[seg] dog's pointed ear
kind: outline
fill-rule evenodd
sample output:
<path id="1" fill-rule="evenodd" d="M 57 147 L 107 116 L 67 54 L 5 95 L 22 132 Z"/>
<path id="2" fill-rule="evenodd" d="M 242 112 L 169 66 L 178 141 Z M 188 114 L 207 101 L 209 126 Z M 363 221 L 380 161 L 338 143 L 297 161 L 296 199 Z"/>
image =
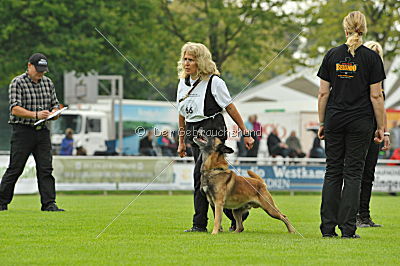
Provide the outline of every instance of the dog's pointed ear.
<path id="1" fill-rule="evenodd" d="M 222 153 L 234 153 L 234 150 L 233 149 L 229 147 L 224 144 L 219 144 L 217 148 L 217 152 L 218 151 Z"/>

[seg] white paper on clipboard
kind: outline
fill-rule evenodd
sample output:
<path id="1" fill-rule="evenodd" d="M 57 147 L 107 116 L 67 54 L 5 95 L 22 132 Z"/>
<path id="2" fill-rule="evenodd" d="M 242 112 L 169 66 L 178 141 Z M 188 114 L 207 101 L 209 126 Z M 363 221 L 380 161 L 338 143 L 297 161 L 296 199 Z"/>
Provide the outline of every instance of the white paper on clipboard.
<path id="1" fill-rule="evenodd" d="M 45 119 L 42 119 L 38 121 L 35 123 L 34 124 L 35 126 L 40 124 L 41 123 L 51 119 L 62 113 L 64 110 L 68 109 L 68 107 L 64 107 L 64 108 L 58 110 Z"/>

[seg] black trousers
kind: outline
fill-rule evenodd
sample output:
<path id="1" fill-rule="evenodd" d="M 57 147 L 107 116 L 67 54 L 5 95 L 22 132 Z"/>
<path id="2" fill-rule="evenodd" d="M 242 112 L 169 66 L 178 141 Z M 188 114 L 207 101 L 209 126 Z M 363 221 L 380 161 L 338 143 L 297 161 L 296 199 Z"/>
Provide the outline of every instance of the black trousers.
<path id="1" fill-rule="evenodd" d="M 195 212 L 193 218 L 193 225 L 202 228 L 207 228 L 208 217 L 207 216 L 209 203 L 206 197 L 202 192 L 200 188 L 201 168 L 202 163 L 202 159 L 200 155 L 200 151 L 198 146 L 194 144 L 192 147 L 192 150 L 195 162 L 194 175 L 194 208 Z M 233 216 L 232 210 L 228 209 L 223 209 L 225 214 L 231 221 L 231 226 L 235 226 L 236 222 Z M 243 221 L 247 219 L 249 212 L 243 213 Z"/>
<path id="2" fill-rule="evenodd" d="M 368 148 L 371 140 L 371 135 L 373 131 L 373 120 L 366 118 L 364 119 L 356 120 L 338 128 L 330 129 L 325 129 L 326 157 L 326 170 L 322 193 L 321 213 L 321 223 L 320 227 L 322 234 L 329 234 L 334 232 L 336 226 L 338 225 L 343 235 L 351 235 L 355 233 L 356 229 L 356 217 L 359 205 L 360 190 L 361 180 Z"/>
<path id="3" fill-rule="evenodd" d="M 365 218 L 370 218 L 370 202 L 373 184 L 375 177 L 375 168 L 377 164 L 378 156 L 379 156 L 380 144 L 375 144 L 372 137 L 372 141 L 370 143 L 367 156 L 365 162 L 364 170 L 363 172 L 361 184 L 360 196 L 359 213 L 360 217 Z"/>
<path id="4" fill-rule="evenodd" d="M 16 183 L 23 171 L 29 156 L 32 154 L 35 159 L 39 192 L 41 196 L 41 201 L 42 205 L 46 205 L 55 202 L 56 195 L 55 190 L 55 180 L 52 174 L 52 159 L 51 148 L 50 131 L 47 129 L 35 130 L 33 127 L 21 125 L 12 125 L 10 160 L 9 165 L 1 180 L 0 189 L 0 204 L 2 205 L 9 204 L 12 200 Z"/>

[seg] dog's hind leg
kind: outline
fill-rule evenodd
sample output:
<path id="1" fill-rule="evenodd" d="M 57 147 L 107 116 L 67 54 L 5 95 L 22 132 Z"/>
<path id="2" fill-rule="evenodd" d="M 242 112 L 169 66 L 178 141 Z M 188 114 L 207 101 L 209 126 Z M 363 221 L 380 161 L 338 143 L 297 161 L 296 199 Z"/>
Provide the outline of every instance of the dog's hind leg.
<path id="1" fill-rule="evenodd" d="M 243 223 L 242 216 L 245 210 L 241 208 L 240 209 L 236 209 L 232 210 L 232 212 L 236 222 L 236 228 L 235 232 L 238 233 L 242 232 L 244 229 Z"/>
<path id="2" fill-rule="evenodd" d="M 218 233 L 221 227 L 221 223 L 223 210 L 223 202 L 218 201 L 213 203 L 215 203 L 215 210 L 214 225 L 212 233 L 214 235 Z"/>
<path id="3" fill-rule="evenodd" d="M 272 217 L 276 219 L 278 219 L 284 222 L 287 228 L 289 233 L 294 233 L 295 231 L 294 227 L 292 226 L 290 222 L 285 215 L 281 213 L 275 204 L 270 195 L 265 195 L 265 193 L 263 193 L 264 196 L 268 196 L 264 198 L 260 196 L 259 199 L 261 208 Z"/>

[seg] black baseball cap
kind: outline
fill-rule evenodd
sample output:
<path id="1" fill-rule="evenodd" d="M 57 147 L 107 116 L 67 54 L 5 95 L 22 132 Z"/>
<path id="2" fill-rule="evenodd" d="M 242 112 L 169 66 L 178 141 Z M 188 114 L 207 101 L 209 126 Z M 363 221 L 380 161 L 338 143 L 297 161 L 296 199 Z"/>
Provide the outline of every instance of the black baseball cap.
<path id="1" fill-rule="evenodd" d="M 31 56 L 29 59 L 29 63 L 33 64 L 38 72 L 48 72 L 48 62 L 46 56 L 40 53 L 36 53 L 32 55 Z"/>

